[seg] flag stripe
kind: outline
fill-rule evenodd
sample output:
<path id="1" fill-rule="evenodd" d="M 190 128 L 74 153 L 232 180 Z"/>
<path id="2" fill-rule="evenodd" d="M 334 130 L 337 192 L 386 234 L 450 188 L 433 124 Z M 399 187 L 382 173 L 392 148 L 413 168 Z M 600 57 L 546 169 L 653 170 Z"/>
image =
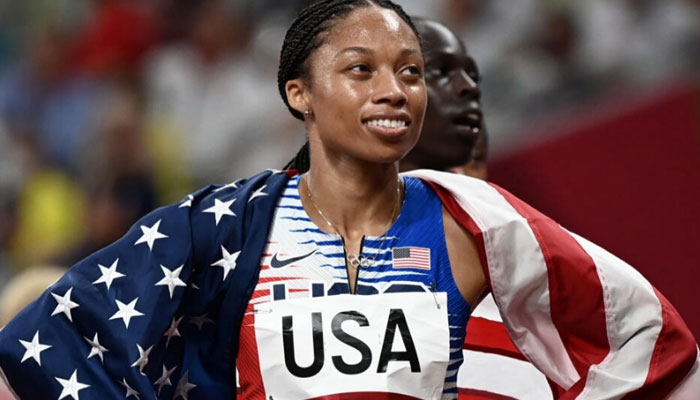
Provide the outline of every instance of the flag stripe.
<path id="1" fill-rule="evenodd" d="M 411 174 L 425 179 L 434 189 L 453 218 L 472 234 L 476 241 L 487 281 L 501 312 L 505 317 L 504 324 L 519 350 L 544 373 L 562 387 L 571 387 L 580 378 L 550 316 L 548 280 L 541 278 L 547 276 L 546 264 L 536 239 L 526 220 L 514 209 L 499 192 L 485 182 L 453 174 L 439 174 L 429 171 L 416 171 Z M 455 196 L 443 186 L 461 189 Z M 491 249 L 512 249 L 507 252 L 496 252 Z M 479 193 L 479 196 L 467 196 L 461 193 Z M 507 290 L 516 286 L 523 290 Z M 512 258 L 518 254 L 517 264 Z"/>
<path id="2" fill-rule="evenodd" d="M 493 321 L 483 318 L 472 316 L 468 322 L 466 339 L 463 348 L 467 350 L 478 351 L 497 354 L 525 361 L 528 361 L 518 350 L 508 335 L 504 325 L 500 322 Z"/>
<path id="3" fill-rule="evenodd" d="M 694 352 L 688 344 L 695 343 L 694 339 L 677 312 L 664 296 L 654 288 L 656 296 L 660 298 L 664 324 L 659 335 L 650 364 L 650 370 L 644 386 L 629 395 L 643 398 L 661 398 L 679 384 L 686 376 L 685 371 L 690 370 L 697 364 L 697 348 Z M 684 365 L 683 369 L 673 369 L 677 364 Z"/>
<path id="4" fill-rule="evenodd" d="M 551 316 L 569 355 L 581 379 L 585 379 L 590 365 L 598 364 L 604 360 L 610 350 L 608 339 L 605 308 L 603 298 L 603 290 L 594 261 L 573 238 L 556 223 L 498 186 L 492 185 L 528 222 L 544 255 L 549 283 Z M 564 301 L 572 297 L 577 301 Z M 579 317 L 586 315 L 585 320 Z"/>
<path id="5" fill-rule="evenodd" d="M 589 375 L 594 375 L 587 383 L 587 395 L 594 396 L 612 392 L 626 393 L 633 398 L 664 398 L 674 386 L 678 384 L 692 367 L 696 359 L 695 341 L 676 311 L 658 291 L 639 274 L 621 260 L 597 247 L 592 243 L 576 235 L 572 234 L 585 250 L 592 255 L 597 264 L 604 264 L 608 266 L 603 277 L 606 284 L 606 290 L 615 295 L 606 296 L 606 310 L 609 314 L 618 318 L 610 323 L 615 327 L 611 334 L 612 356 L 605 360 L 602 365 L 591 368 Z M 648 322 L 652 317 L 658 322 L 641 332 L 636 327 Z M 625 386 L 617 380 L 609 381 L 610 376 L 624 377 L 626 381 L 636 383 Z"/>
<path id="6" fill-rule="evenodd" d="M 459 388 L 459 395 L 458 400 L 517 400 L 516 398 L 508 396 L 502 395 L 489 391 L 473 389 L 463 388 Z"/>

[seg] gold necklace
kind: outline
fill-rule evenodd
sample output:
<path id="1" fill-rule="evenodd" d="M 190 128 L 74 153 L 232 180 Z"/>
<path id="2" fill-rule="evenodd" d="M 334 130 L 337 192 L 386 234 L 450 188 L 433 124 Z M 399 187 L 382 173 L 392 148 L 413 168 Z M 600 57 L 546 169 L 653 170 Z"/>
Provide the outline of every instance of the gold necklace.
<path id="1" fill-rule="evenodd" d="M 397 176 L 397 200 L 394 205 L 390 219 L 385 232 L 382 236 L 382 240 L 374 255 L 370 258 L 360 254 L 352 254 L 347 252 L 343 237 L 318 206 L 315 202 L 311 193 L 309 182 L 310 182 L 310 176 L 307 172 L 306 177 L 306 194 L 315 209 L 325 222 L 329 228 L 333 230 L 334 234 L 340 236 L 347 261 L 353 268 L 361 267 L 368 268 L 372 266 L 385 243 L 388 231 L 395 219 L 401 200 L 401 192 L 400 194 L 401 185 L 400 178 Z"/>

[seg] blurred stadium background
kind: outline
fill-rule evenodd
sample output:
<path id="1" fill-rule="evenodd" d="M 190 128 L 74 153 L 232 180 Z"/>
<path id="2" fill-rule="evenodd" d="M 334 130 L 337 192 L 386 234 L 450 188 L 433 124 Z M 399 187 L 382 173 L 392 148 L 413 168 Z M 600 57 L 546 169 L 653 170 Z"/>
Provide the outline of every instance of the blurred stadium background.
<path id="1" fill-rule="evenodd" d="M 160 205 L 178 200 L 204 184 L 229 182 L 267 168 L 280 168 L 304 141 L 303 126 L 289 115 L 278 95 L 276 85 L 277 59 L 285 30 L 305 0 L 0 0 L 0 288 L 20 272 L 47 265 L 65 267 L 118 238 L 139 216 Z M 486 122 L 488 127 L 491 178 L 573 230 L 607 248 L 635 266 L 667 295 L 700 338 L 700 313 L 696 294 L 700 275 L 700 13 L 699 0 L 397 0 L 410 13 L 440 20 L 460 34 L 480 67 Z M 53 273 L 34 276 L 56 277 Z"/>

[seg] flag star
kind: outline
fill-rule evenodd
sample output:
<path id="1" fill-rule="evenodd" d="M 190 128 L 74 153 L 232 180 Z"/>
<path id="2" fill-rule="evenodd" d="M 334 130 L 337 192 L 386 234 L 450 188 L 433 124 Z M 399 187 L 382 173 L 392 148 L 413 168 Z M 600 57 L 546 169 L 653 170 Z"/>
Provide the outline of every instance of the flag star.
<path id="1" fill-rule="evenodd" d="M 180 337 L 181 335 L 178 329 L 179 325 L 181 322 L 183 318 L 183 316 L 182 316 L 176 320 L 174 317 L 172 320 L 170 326 L 163 336 L 167 336 L 166 345 L 166 349 L 172 337 L 176 336 Z"/>
<path id="2" fill-rule="evenodd" d="M 183 201 L 182 204 L 180 204 L 178 208 L 192 207 L 192 202 L 194 198 L 195 197 L 191 194 L 190 193 L 187 197 L 187 200 Z"/>
<path id="3" fill-rule="evenodd" d="M 170 377 L 175 370 L 176 370 L 177 366 L 176 366 L 171 369 L 167 369 L 165 365 L 163 363 L 162 371 L 162 375 L 159 379 L 154 382 L 154 385 L 158 386 L 158 396 L 160 396 L 161 389 L 165 386 L 172 386 L 171 382 Z"/>
<path id="4" fill-rule="evenodd" d="M 161 268 L 164 274 L 164 278 L 155 284 L 155 286 L 168 286 L 170 297 L 172 299 L 174 293 L 174 289 L 178 286 L 186 287 L 186 285 L 179 277 L 184 265 L 182 265 L 178 268 L 174 270 L 170 270 L 161 264 Z"/>
<path id="5" fill-rule="evenodd" d="M 233 182 L 216 189 L 213 192 L 215 193 L 229 188 L 238 189 L 238 183 L 242 180 L 240 179 Z"/>
<path id="6" fill-rule="evenodd" d="M 208 313 L 206 313 L 201 315 L 197 316 L 190 317 L 190 322 L 194 324 L 198 327 L 198 330 L 201 330 L 202 326 L 206 324 L 207 323 L 215 323 L 212 319 L 208 317 Z"/>
<path id="7" fill-rule="evenodd" d="M 268 196 L 267 195 L 269 194 L 263 192 L 267 185 L 264 185 L 258 189 L 252 194 L 248 200 L 248 202 L 249 202 L 258 197 Z"/>
<path id="8" fill-rule="evenodd" d="M 180 379 L 178 382 L 175 393 L 173 399 L 183 398 L 183 400 L 188 400 L 188 392 L 192 389 L 198 385 L 196 385 L 188 382 L 188 375 L 189 371 L 187 371 Z"/>
<path id="9" fill-rule="evenodd" d="M 18 341 L 25 347 L 26 351 L 21 361 L 22 363 L 28 359 L 33 358 L 41 367 L 40 353 L 52 347 L 51 345 L 44 345 L 39 342 L 39 331 L 37 330 L 31 342 L 20 340 Z"/>
<path id="10" fill-rule="evenodd" d="M 141 374 L 145 376 L 143 370 L 146 366 L 149 360 L 148 359 L 149 355 L 153 348 L 151 345 L 148 349 L 144 350 L 141 346 L 137 344 L 137 346 L 139 353 L 139 357 L 130 367 L 138 367 Z"/>
<path id="11" fill-rule="evenodd" d="M 71 309 L 78 307 L 80 305 L 70 300 L 72 290 L 72 286 L 71 288 L 67 290 L 64 296 L 60 296 L 52 292 L 51 294 L 58 303 L 56 307 L 52 312 L 51 316 L 61 313 L 65 314 L 68 319 L 72 322 L 72 318 Z"/>
<path id="12" fill-rule="evenodd" d="M 99 263 L 98 266 L 101 271 L 102 276 L 93 282 L 93 284 L 96 285 L 100 283 L 105 283 L 108 291 L 113 281 L 113 280 L 126 276 L 116 270 L 119 259 L 118 257 L 111 265 L 108 269 Z"/>
<path id="13" fill-rule="evenodd" d="M 83 338 L 91 345 L 91 350 L 87 358 L 88 359 L 96 355 L 99 356 L 102 363 L 104 362 L 103 355 L 104 353 L 109 351 L 99 343 L 98 334 L 99 333 L 95 333 L 94 337 L 91 341 L 89 338 L 85 337 Z"/>
<path id="14" fill-rule="evenodd" d="M 155 241 L 164 238 L 168 238 L 168 236 L 160 232 L 158 232 L 159 226 L 162 220 L 158 220 L 152 227 L 148 227 L 145 225 L 140 225 L 143 235 L 133 244 L 136 245 L 143 243 L 147 243 L 151 251 Z"/>
<path id="15" fill-rule="evenodd" d="M 237 200 L 233 199 L 229 201 L 223 202 L 218 199 L 214 199 L 214 206 L 210 207 L 202 212 L 209 213 L 213 213 L 215 216 L 216 225 L 218 226 L 218 224 L 224 215 L 237 216 L 229 207 Z"/>
<path id="16" fill-rule="evenodd" d="M 238 251 L 231 254 L 221 245 L 222 255 L 223 253 L 223 258 L 219 260 L 212 264 L 212 266 L 219 266 L 223 268 L 223 280 L 225 280 L 229 272 L 236 268 L 236 262 L 239 255 L 242 251 Z"/>
<path id="17" fill-rule="evenodd" d="M 138 399 L 140 399 L 139 393 L 135 390 L 129 386 L 124 377 L 120 383 L 126 388 L 126 396 L 127 400 L 130 396 L 134 396 Z"/>
<path id="18" fill-rule="evenodd" d="M 131 318 L 138 316 L 146 315 L 135 309 L 135 305 L 138 299 L 138 297 L 131 302 L 127 305 L 118 300 L 116 300 L 117 305 L 119 309 L 114 315 L 110 317 L 110 320 L 121 318 L 124 323 L 127 330 L 129 325 Z"/>
<path id="19" fill-rule="evenodd" d="M 86 388 L 90 387 L 90 385 L 84 384 L 79 382 L 77 376 L 77 368 L 73 373 L 69 379 L 64 379 L 56 377 L 55 378 L 63 387 L 62 391 L 59 397 L 60 400 L 70 395 L 74 400 L 79 400 L 79 396 L 78 392 Z"/>

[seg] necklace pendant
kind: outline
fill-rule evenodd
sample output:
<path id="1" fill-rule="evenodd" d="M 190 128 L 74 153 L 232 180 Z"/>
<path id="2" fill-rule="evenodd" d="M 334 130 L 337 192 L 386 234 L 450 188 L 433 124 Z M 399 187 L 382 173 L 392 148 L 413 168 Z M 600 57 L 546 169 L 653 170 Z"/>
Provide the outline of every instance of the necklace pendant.
<path id="1" fill-rule="evenodd" d="M 362 256 L 359 256 L 354 254 L 351 254 L 347 255 L 347 260 L 352 267 L 356 268 L 361 265 L 362 260 Z"/>
<path id="2" fill-rule="evenodd" d="M 355 268 L 360 267 L 365 269 L 371 267 L 374 261 L 374 259 L 361 255 L 349 254 L 347 256 L 347 260 L 351 266 Z"/>
<path id="3" fill-rule="evenodd" d="M 360 265 L 363 268 L 368 268 L 372 265 L 373 261 L 372 263 L 373 260 L 371 260 L 367 257 L 361 256 Z"/>

